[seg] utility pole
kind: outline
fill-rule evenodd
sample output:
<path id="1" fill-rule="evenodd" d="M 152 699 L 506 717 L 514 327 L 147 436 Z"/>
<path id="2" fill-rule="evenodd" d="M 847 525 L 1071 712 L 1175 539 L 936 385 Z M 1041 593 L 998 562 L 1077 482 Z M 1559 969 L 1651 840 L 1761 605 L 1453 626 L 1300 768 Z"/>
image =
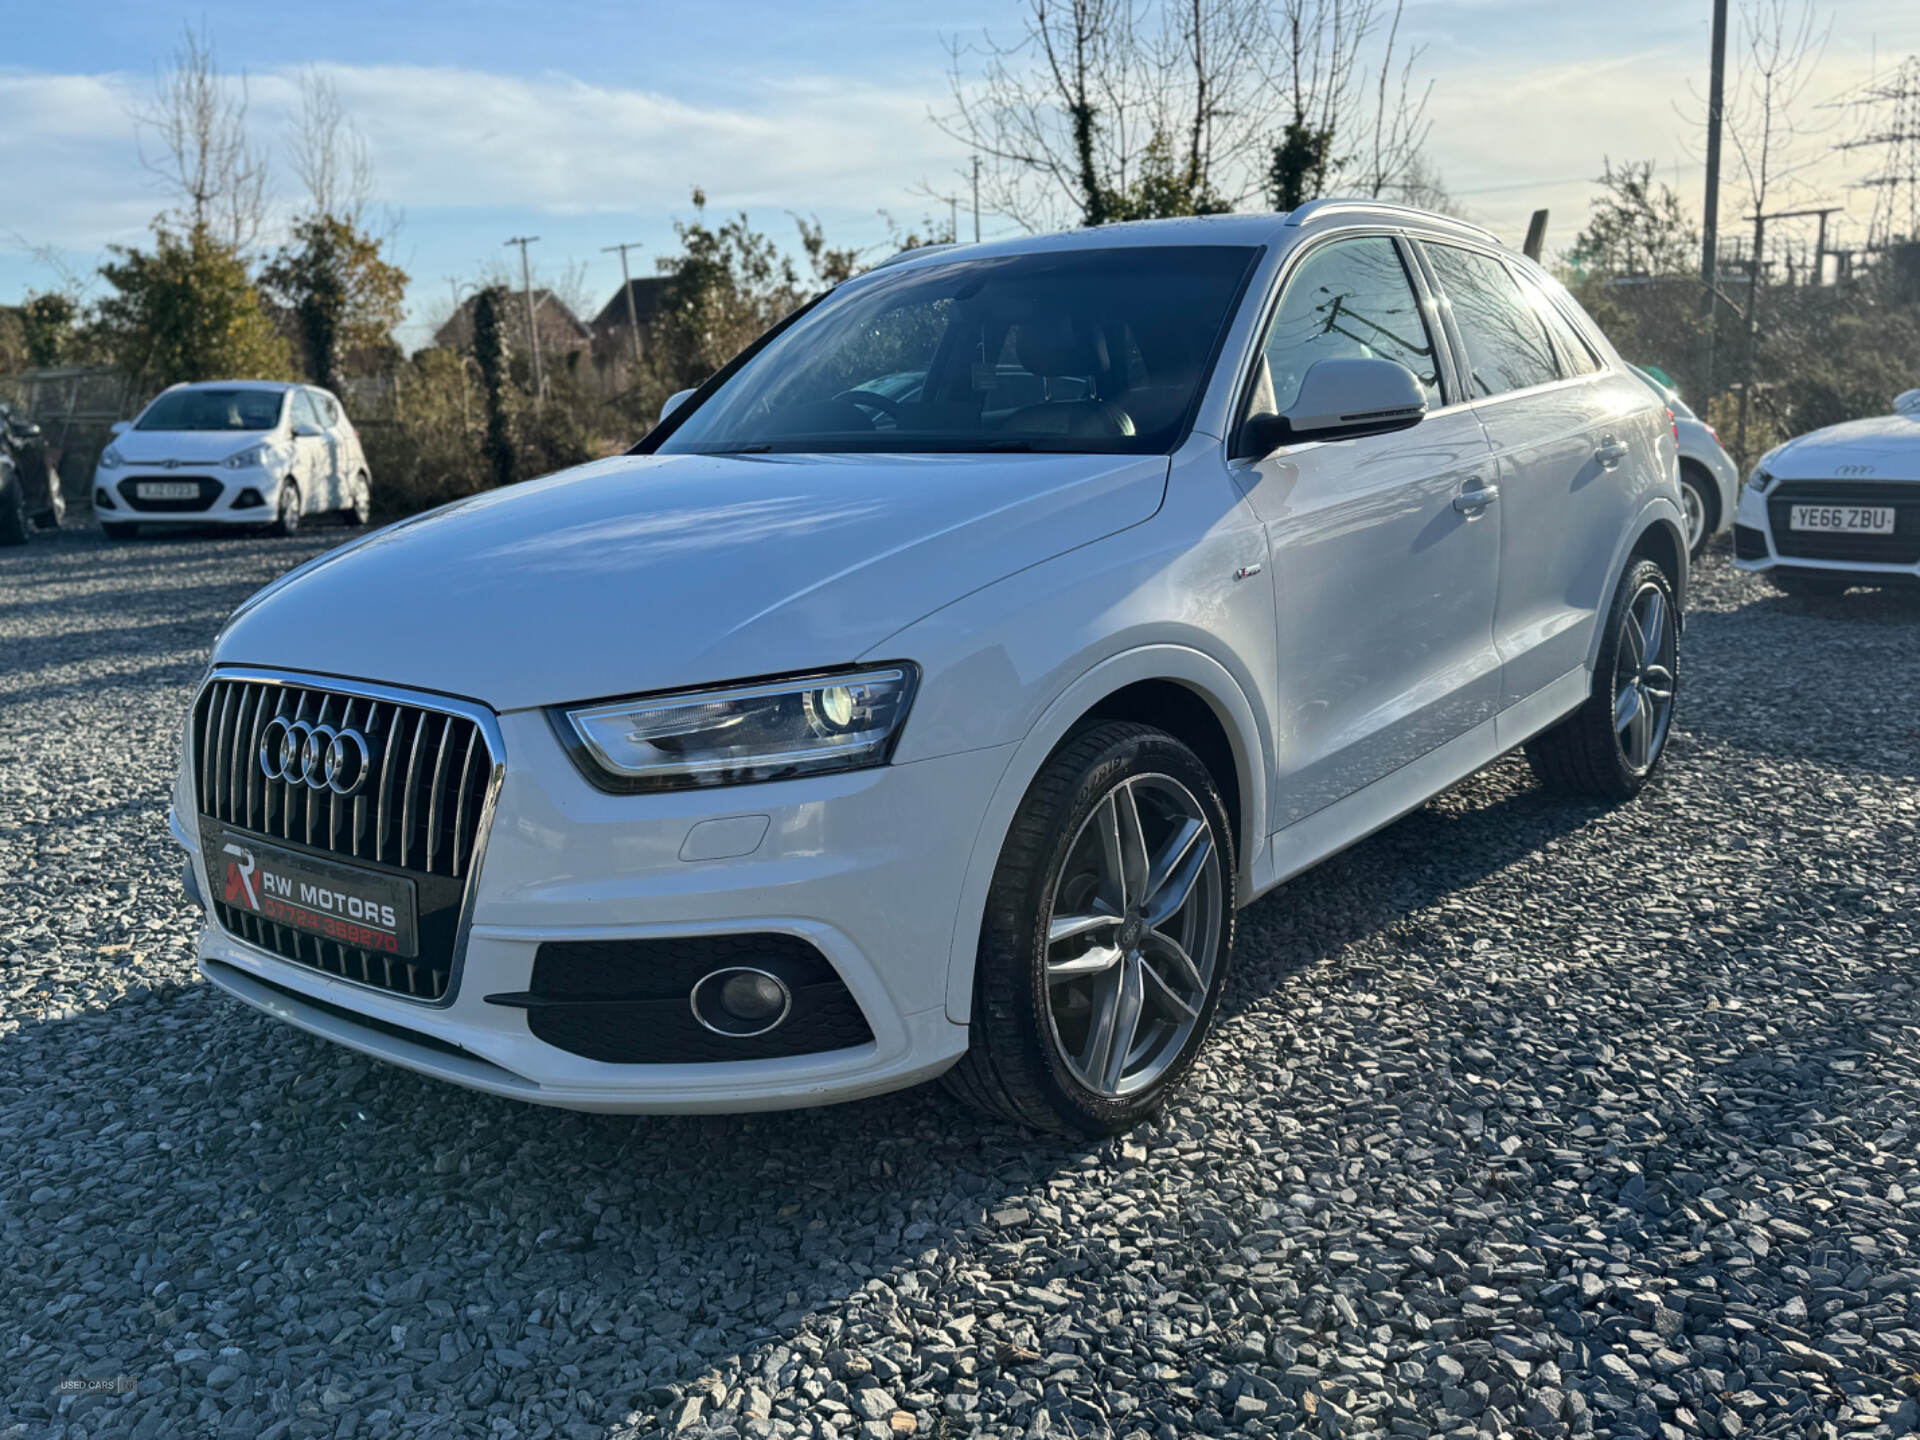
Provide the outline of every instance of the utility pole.
<path id="1" fill-rule="evenodd" d="M 958 197 L 949 197 L 950 211 L 949 241 L 957 241 L 958 236 L 957 221 L 957 213 Z"/>
<path id="2" fill-rule="evenodd" d="M 523 289 L 529 329 L 529 341 L 534 373 L 534 397 L 536 410 L 542 405 L 544 387 L 539 341 L 534 304 L 532 294 L 527 246 L 540 240 L 538 236 L 509 238 L 504 244 L 509 247 L 518 245 L 521 253 L 523 273 Z"/>
<path id="3" fill-rule="evenodd" d="M 602 253 L 619 252 L 621 259 L 623 278 L 623 288 L 632 339 L 632 345 L 636 366 L 642 361 L 641 344 L 627 256 L 628 251 L 633 248 L 640 248 L 640 242 L 628 242 L 603 248 Z"/>
<path id="4" fill-rule="evenodd" d="M 973 219 L 973 239 L 976 244 L 980 242 L 981 237 L 979 191 L 980 159 L 977 153 L 972 158 L 972 197 Z"/>
<path id="5" fill-rule="evenodd" d="M 1727 0 L 1713 0 L 1710 58 L 1710 74 L 1701 267 L 1702 309 L 1706 322 L 1705 333 L 1704 395 L 1712 396 L 1716 333 L 1717 229 L 1724 102 Z"/>
<path id="6" fill-rule="evenodd" d="M 1745 318 L 1744 380 L 1742 385 L 1737 433 L 1737 448 L 1744 457 L 1759 330 L 1757 315 L 1762 288 L 1766 226 L 1769 220 L 1782 220 L 1819 216 L 1823 249 L 1827 216 L 1845 210 L 1840 205 L 1769 212 L 1758 212 L 1746 218 L 1754 225 L 1753 250 L 1749 262 L 1749 288 Z"/>

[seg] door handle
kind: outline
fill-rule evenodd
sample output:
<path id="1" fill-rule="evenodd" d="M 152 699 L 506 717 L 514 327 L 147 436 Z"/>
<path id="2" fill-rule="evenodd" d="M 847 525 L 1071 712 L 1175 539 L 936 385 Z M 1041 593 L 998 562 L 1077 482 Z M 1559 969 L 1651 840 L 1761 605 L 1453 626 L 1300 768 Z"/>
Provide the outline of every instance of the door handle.
<path id="1" fill-rule="evenodd" d="M 1605 466 L 1610 467 L 1618 464 L 1628 454 L 1628 446 L 1611 436 L 1607 436 L 1595 451 L 1595 458 Z"/>
<path id="2" fill-rule="evenodd" d="M 1464 490 L 1453 497 L 1452 505 L 1457 512 L 1470 516 L 1475 516 L 1499 500 L 1499 490 L 1496 485 L 1485 484 L 1472 489 Z"/>

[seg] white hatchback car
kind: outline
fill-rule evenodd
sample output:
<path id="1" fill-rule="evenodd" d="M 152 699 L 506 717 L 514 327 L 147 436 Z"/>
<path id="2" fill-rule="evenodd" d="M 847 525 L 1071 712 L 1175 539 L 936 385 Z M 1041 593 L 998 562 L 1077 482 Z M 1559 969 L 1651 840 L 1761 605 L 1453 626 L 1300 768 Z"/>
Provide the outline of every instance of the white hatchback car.
<path id="1" fill-rule="evenodd" d="M 282 535 L 295 533 L 304 517 L 334 512 L 354 524 L 366 524 L 370 511 L 371 478 L 360 438 L 335 395 L 316 387 L 265 381 L 221 381 L 176 385 L 161 393 L 132 421 L 118 423 L 94 470 L 94 506 L 105 532 L 112 538 L 129 538 L 143 526 L 269 526 Z"/>
<path id="2" fill-rule="evenodd" d="M 1855 420 L 1799 436 L 1761 456 L 1741 495 L 1734 539 L 1736 567 L 1764 574 L 1777 589 L 1794 596 L 1838 595 L 1853 586 L 1906 587 L 1920 584 L 1920 389 L 1897 396 L 1892 415 Z"/>
<path id="3" fill-rule="evenodd" d="M 199 960 L 211 980 L 259 1009 L 373 1055 L 485 1091 L 584 1110 L 659 1111 L 788 1107 L 866 1095 L 937 1076 L 986 1109 L 1039 1126 L 1111 1133 L 1154 1111 L 1195 1060 L 1226 979 L 1237 908 L 1522 744 L 1552 785 L 1624 799 L 1658 763 L 1670 729 L 1688 551 L 1666 412 L 1554 282 L 1477 228 L 1390 206 L 1321 202 L 1288 215 L 1155 222 L 904 256 L 806 306 L 712 378 L 626 456 L 473 498 L 322 556 L 251 598 L 223 631 L 189 719 L 172 815 L 207 913 Z"/>

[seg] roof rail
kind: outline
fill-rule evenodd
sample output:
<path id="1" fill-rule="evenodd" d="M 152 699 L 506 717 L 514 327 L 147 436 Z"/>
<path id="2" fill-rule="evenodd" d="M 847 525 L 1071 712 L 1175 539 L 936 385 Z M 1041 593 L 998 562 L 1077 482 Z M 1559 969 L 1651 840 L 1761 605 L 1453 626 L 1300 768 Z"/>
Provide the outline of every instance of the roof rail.
<path id="1" fill-rule="evenodd" d="M 1465 221 L 1406 205 L 1362 198 L 1329 198 L 1311 200 L 1287 214 L 1285 223 L 1296 228 L 1323 218 L 1337 218 L 1343 215 L 1363 216 L 1383 211 L 1432 224 L 1439 227 L 1456 229 L 1500 243 L 1499 238 L 1485 228 Z"/>
<path id="2" fill-rule="evenodd" d="M 869 273 L 922 256 L 956 248 L 960 242 L 940 242 L 904 249 L 871 267 Z"/>

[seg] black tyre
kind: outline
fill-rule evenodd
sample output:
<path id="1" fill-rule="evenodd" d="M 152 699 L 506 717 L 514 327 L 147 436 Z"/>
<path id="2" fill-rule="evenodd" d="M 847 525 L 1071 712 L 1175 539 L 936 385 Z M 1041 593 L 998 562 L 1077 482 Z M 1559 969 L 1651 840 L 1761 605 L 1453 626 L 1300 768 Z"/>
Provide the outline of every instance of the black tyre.
<path id="1" fill-rule="evenodd" d="M 1671 731 L 1678 672 L 1678 620 L 1670 578 L 1650 559 L 1632 562 L 1619 588 L 1607 620 L 1589 699 L 1571 717 L 1526 743 L 1526 755 L 1538 779 L 1551 790 L 1621 801 L 1637 794 L 1662 758 Z"/>
<path id="2" fill-rule="evenodd" d="M 290 480 L 281 485 L 276 504 L 276 518 L 271 527 L 271 533 L 277 536 L 288 537 L 295 535 L 299 530 L 302 518 L 300 493 L 297 486 Z"/>
<path id="3" fill-rule="evenodd" d="M 22 479 L 16 470 L 10 466 L 0 472 L 0 545 L 21 545 L 27 543 L 32 531 Z"/>
<path id="4" fill-rule="evenodd" d="M 109 539 L 119 541 L 135 538 L 138 532 L 137 524 L 126 522 L 103 522 L 103 531 Z"/>
<path id="5" fill-rule="evenodd" d="M 1719 517 L 1719 501 L 1717 489 L 1708 475 L 1691 463 L 1683 463 L 1680 470 L 1681 488 L 1687 526 L 1687 540 L 1690 556 L 1697 558 L 1705 549 L 1708 541 L 1716 529 Z"/>
<path id="6" fill-rule="evenodd" d="M 1843 578 L 1811 572 L 1795 572 L 1776 569 L 1767 572 L 1767 578 L 1774 588 L 1786 596 L 1801 599 L 1831 598 L 1844 594 L 1850 583 Z"/>
<path id="7" fill-rule="evenodd" d="M 1102 722 L 1071 735 L 1037 775 L 1010 827 L 989 893 L 977 957 L 969 1051 L 944 1079 L 950 1091 L 980 1110 L 1040 1129 L 1107 1136 L 1129 1130 L 1158 1111 L 1186 1075 L 1209 1032 L 1230 962 L 1236 908 L 1234 839 L 1213 776 L 1189 748 L 1163 731 L 1136 723 Z"/>

